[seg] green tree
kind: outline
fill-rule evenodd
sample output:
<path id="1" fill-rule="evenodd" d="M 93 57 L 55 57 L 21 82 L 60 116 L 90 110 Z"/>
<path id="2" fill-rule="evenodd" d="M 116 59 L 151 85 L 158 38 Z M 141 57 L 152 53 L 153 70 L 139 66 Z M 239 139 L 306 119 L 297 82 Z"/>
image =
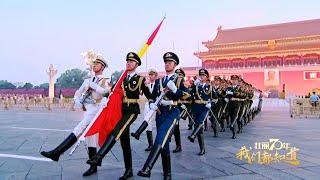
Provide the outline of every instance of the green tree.
<path id="1" fill-rule="evenodd" d="M 0 80 L 0 89 L 14 89 L 17 87 L 15 85 L 11 83 L 6 80 Z"/>
<path id="2" fill-rule="evenodd" d="M 87 79 L 88 77 L 89 76 L 87 71 L 83 71 L 79 69 L 70 69 L 72 70 L 68 70 L 61 74 L 59 78 L 58 78 L 56 82 L 56 86 L 62 88 L 76 88 L 80 87 L 86 77 Z"/>
<path id="3" fill-rule="evenodd" d="M 49 83 L 43 83 L 39 85 L 39 88 L 49 88 Z"/>
<path id="4" fill-rule="evenodd" d="M 35 86 L 34 85 L 28 82 L 24 84 L 22 88 L 31 89 Z"/>
<path id="5" fill-rule="evenodd" d="M 121 75 L 124 71 L 125 70 L 120 70 L 122 71 L 116 71 L 112 73 L 110 82 L 111 82 L 112 85 L 114 85 L 118 79 L 119 79 Z"/>

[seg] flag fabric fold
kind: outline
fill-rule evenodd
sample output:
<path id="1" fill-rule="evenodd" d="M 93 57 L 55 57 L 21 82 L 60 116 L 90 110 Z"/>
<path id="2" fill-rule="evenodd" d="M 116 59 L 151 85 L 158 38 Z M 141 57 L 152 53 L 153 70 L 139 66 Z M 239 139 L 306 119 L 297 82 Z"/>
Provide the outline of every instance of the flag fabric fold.
<path id="1" fill-rule="evenodd" d="M 124 71 L 117 82 L 109 96 L 109 100 L 106 107 L 100 112 L 100 114 L 95 116 L 96 118 L 92 120 L 92 121 L 86 129 L 84 133 L 85 137 L 93 135 L 97 133 L 99 133 L 98 145 L 102 146 L 105 140 L 110 134 L 113 130 L 122 117 L 122 99 L 124 94 L 123 90 L 121 86 L 124 79 L 127 75 L 127 71 Z M 138 53 L 138 55 L 141 59 L 155 38 L 165 18 L 166 17 L 164 17 L 157 27 L 148 39 L 148 40 L 140 50 Z"/>

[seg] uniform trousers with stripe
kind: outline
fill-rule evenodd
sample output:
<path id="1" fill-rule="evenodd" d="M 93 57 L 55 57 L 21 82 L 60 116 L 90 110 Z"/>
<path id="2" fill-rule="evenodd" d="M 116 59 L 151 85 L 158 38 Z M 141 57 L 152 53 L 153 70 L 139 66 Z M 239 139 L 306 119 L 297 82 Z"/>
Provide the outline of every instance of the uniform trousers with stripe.
<path id="1" fill-rule="evenodd" d="M 173 133 L 175 127 L 178 122 L 180 114 L 180 109 L 177 107 L 163 106 L 159 108 L 160 112 L 161 113 L 156 115 L 156 123 L 157 133 L 154 144 L 157 145 L 161 145 L 163 149 L 162 148 L 162 153 L 166 154 L 170 154 L 169 144 L 169 140 L 171 137 Z"/>

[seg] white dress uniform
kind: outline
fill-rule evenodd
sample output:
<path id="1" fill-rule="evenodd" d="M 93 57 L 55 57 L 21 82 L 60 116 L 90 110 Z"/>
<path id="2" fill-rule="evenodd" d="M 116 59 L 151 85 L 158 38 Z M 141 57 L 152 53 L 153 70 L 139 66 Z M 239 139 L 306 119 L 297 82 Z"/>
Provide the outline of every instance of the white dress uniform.
<path id="1" fill-rule="evenodd" d="M 80 88 L 75 92 L 74 101 L 75 99 L 75 105 L 79 107 L 76 108 L 81 108 L 80 103 L 82 100 L 84 106 L 86 110 L 80 123 L 74 128 L 73 133 L 79 138 L 98 112 L 100 108 L 104 107 L 104 105 L 99 105 L 104 103 L 106 99 L 104 97 L 109 91 L 108 83 L 106 78 L 102 75 L 98 75 L 84 81 Z M 97 145 L 97 134 L 85 138 L 87 139 L 86 140 L 88 147 L 96 147 Z M 91 93 L 87 96 L 83 102 L 84 96 L 90 87 L 91 88 L 93 89 Z"/>

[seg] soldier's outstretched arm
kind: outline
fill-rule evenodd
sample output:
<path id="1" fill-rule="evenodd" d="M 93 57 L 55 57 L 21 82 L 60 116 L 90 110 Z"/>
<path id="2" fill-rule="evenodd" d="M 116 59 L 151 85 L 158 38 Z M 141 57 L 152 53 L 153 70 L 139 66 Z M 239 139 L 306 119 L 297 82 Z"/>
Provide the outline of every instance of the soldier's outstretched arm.
<path id="1" fill-rule="evenodd" d="M 106 84 L 106 80 L 104 79 L 100 80 L 105 82 L 101 84 L 99 84 L 94 82 L 90 82 L 90 87 L 97 93 L 101 95 L 105 95 L 105 94 L 109 93 L 109 89 Z"/>

